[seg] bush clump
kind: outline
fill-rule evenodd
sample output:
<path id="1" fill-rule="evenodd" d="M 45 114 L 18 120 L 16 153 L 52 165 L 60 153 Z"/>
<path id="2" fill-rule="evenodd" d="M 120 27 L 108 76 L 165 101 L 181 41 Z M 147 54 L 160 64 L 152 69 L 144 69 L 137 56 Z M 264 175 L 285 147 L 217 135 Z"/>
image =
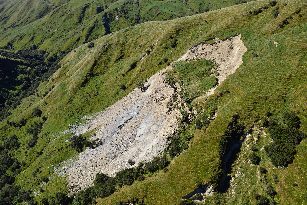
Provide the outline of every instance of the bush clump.
<path id="1" fill-rule="evenodd" d="M 88 44 L 88 48 L 92 48 L 96 45 L 92 42 L 91 42 Z"/>
<path id="2" fill-rule="evenodd" d="M 257 165 L 260 163 L 261 158 L 254 152 L 252 152 L 249 156 L 249 158 L 252 164 Z"/>
<path id="3" fill-rule="evenodd" d="M 69 145 L 79 153 L 82 152 L 82 151 L 84 147 L 87 143 L 87 142 L 86 138 L 81 135 L 74 135 L 71 139 L 71 144 Z"/>
<path id="4" fill-rule="evenodd" d="M 277 119 L 271 119 L 267 120 L 264 124 L 268 129 L 270 135 L 273 140 L 273 142 L 265 147 L 265 151 L 270 158 L 273 164 L 277 167 L 279 166 L 284 167 L 293 162 L 294 157 L 296 153 L 296 145 L 300 143 L 304 139 L 306 138 L 306 134 L 299 130 L 300 126 L 300 119 L 296 114 L 292 112 L 284 113 L 281 118 Z"/>
<path id="5" fill-rule="evenodd" d="M 42 112 L 39 108 L 35 108 L 32 115 L 35 117 L 41 117 L 42 113 Z"/>
<path id="6" fill-rule="evenodd" d="M 11 149 L 18 149 L 20 146 L 20 142 L 19 144 L 18 139 L 16 135 L 12 135 L 12 136 L 4 140 L 4 146 L 5 148 L 10 150 Z"/>
<path id="7" fill-rule="evenodd" d="M 94 181 L 94 186 L 82 191 L 78 192 L 73 201 L 72 204 L 77 205 L 89 205 L 96 201 L 94 200 L 99 197 L 102 198 L 109 196 L 115 192 L 118 189 L 124 186 L 132 185 L 135 180 L 141 181 L 145 179 L 145 174 L 150 174 L 158 170 L 165 168 L 169 163 L 164 155 L 160 157 L 156 157 L 150 162 L 145 163 L 141 163 L 136 167 L 126 169 L 121 171 L 117 173 L 115 177 L 110 177 L 102 173 L 98 173 Z M 140 200 L 138 203 L 142 204 Z M 123 201 L 122 203 L 126 204 Z"/>

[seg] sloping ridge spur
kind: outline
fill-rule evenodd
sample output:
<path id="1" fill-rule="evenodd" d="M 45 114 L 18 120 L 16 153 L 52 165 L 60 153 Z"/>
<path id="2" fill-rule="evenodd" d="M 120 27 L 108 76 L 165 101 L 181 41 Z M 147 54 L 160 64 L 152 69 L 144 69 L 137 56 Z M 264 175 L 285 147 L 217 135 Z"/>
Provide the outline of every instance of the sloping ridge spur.
<path id="1" fill-rule="evenodd" d="M 173 68 L 169 66 L 150 77 L 145 85 L 146 91 L 137 88 L 120 100 L 98 115 L 89 123 L 81 126 L 73 131 L 76 134 L 83 134 L 95 129 L 97 133 L 89 140 L 99 140 L 101 145 L 93 149 L 88 147 L 84 152 L 80 153 L 77 160 L 73 162 L 68 166 L 62 168 L 62 173 L 67 175 L 68 179 L 68 186 L 71 193 L 76 193 L 93 185 L 97 173 L 103 173 L 113 177 L 118 171 L 132 167 L 127 160 L 134 160 L 135 166 L 144 161 L 151 161 L 154 157 L 163 152 L 168 143 L 168 137 L 175 133 L 178 127 L 178 120 L 181 116 L 180 110 L 176 109 L 169 110 L 167 104 L 171 101 L 172 97 L 175 93 L 180 91 L 180 87 L 177 83 L 176 90 L 165 82 L 166 71 Z M 219 65 L 217 69 L 219 82 L 224 81 L 228 75 L 232 74 L 242 63 L 242 58 L 247 49 L 246 49 L 239 35 L 224 41 L 217 40 L 215 44 L 200 44 L 191 48 L 177 61 L 184 61 L 204 59 L 215 61 Z M 214 92 L 215 88 L 208 92 L 207 95 Z"/>

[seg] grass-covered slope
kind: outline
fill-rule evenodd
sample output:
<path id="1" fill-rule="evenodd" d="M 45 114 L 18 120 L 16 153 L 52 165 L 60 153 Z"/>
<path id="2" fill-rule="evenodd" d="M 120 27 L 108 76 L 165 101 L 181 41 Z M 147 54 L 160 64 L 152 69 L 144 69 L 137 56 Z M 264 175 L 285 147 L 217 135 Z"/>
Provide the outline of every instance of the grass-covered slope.
<path id="1" fill-rule="evenodd" d="M 1 41 L 0 46 L 5 48 L 18 50 L 23 49 L 28 49 L 33 47 L 53 53 L 70 50 L 82 44 L 93 40 L 104 35 L 130 26 L 149 21 L 163 20 L 167 20 L 225 7 L 248 1 L 233 0 L 227 1 L 218 0 L 214 1 L 202 1 L 196 0 L 184 2 L 179 0 L 173 1 L 153 1 L 149 0 L 143 1 L 115 1 L 111 0 L 101 1 L 86 1 L 74 0 L 70 1 L 64 0 L 62 1 L 58 0 L 48 1 L 32 0 L 22 1 L 14 0 L 12 1 L 4 1 L 0 6 L 0 29 L 1 33 L 0 37 Z"/>
<path id="2" fill-rule="evenodd" d="M 12 82 L 9 87 L 0 85 L 0 106 L 1 120 L 10 114 L 9 110 L 13 109 L 19 104 L 21 99 L 27 96 L 37 88 L 39 82 L 49 78 L 57 64 L 63 57 L 74 48 L 110 33 L 138 24 L 149 21 L 160 20 L 168 20 L 180 17 L 194 14 L 199 12 L 213 10 L 244 2 L 233 0 L 226 2 L 219 0 L 213 2 L 207 1 L 201 2 L 197 0 L 187 2 L 175 1 L 157 2 L 159 1 L 117 1 L 109 0 L 105 1 L 55 0 L 46 1 L 36 0 L 28 0 L 24 1 L 16 0 L 3 0 L 0 4 L 0 55 L 8 60 L 13 59 L 12 63 L 1 63 L 1 70 L 5 70 L 2 74 L 6 81 Z M 20 69 L 19 65 L 16 67 L 13 61 L 19 60 L 26 60 L 27 69 Z M 29 70 L 32 74 L 36 73 L 37 78 L 29 77 Z M 30 85 L 25 86 L 21 86 L 22 82 Z"/>
<path id="3" fill-rule="evenodd" d="M 223 39 L 240 34 L 247 50 L 243 57 L 243 63 L 240 68 L 217 88 L 214 95 L 207 99 L 199 97 L 190 103 L 201 113 L 215 106 L 217 115 L 207 128 L 193 127 L 194 137 L 191 141 L 190 147 L 172 161 L 165 171 L 161 171 L 143 181 L 134 182 L 131 186 L 125 186 L 107 198 L 97 200 L 101 204 L 111 204 L 136 198 L 143 199 L 146 204 L 179 204 L 184 196 L 190 193 L 200 184 L 210 183 L 218 187 L 222 158 L 219 152 L 220 137 L 227 135 L 228 125 L 234 115 L 241 116 L 238 123 L 245 127 L 247 133 L 256 122 L 259 130 L 271 112 L 279 120 L 285 112 L 294 112 L 301 119 L 300 130 L 306 133 L 307 129 L 305 109 L 306 93 L 306 46 L 307 15 L 305 1 L 258 1 L 165 22 L 150 22 L 127 28 L 95 40 L 92 44 L 84 44 L 71 52 L 61 61 L 61 67 L 48 81 L 41 84 L 36 94 L 25 99 L 19 107 L 12 111 L 12 115 L 0 123 L 2 141 L 15 134 L 21 146 L 7 146 L 11 154 L 21 163 L 19 172 L 15 173 L 8 171 L 9 175 L 15 176 L 15 184 L 33 192 L 39 204 L 43 198 L 49 198 L 59 191 L 66 193 L 65 179 L 54 174 L 54 168 L 61 162 L 77 154 L 68 144 L 69 134 L 61 133 L 85 115 L 89 115 L 103 110 L 130 92 L 137 84 L 163 68 L 183 55 L 189 48 L 202 42 L 213 43 L 212 38 L 216 37 Z M 263 128 L 267 135 L 259 134 L 259 141 L 244 141 L 229 174 L 236 174 L 232 183 L 236 185 L 222 193 L 216 192 L 205 200 L 209 203 L 256 204 L 267 199 L 285 204 L 294 203 L 301 204 L 306 202 L 306 139 L 296 145 L 296 154 L 292 163 L 283 168 L 275 167 L 263 148 L 271 142 L 269 131 Z M 262 158 L 258 164 L 253 165 L 249 159 L 251 152 Z M 260 172 L 260 166 L 268 171 Z M 128 89 L 121 89 L 123 84 Z M 272 194 L 271 188 L 277 193 Z M 182 74 L 182 78 L 189 77 Z"/>
<path id="4" fill-rule="evenodd" d="M 249 130 L 255 121 L 265 119 L 268 112 L 280 115 L 288 111 L 293 111 L 297 113 L 302 122 L 301 129 L 306 132 L 306 118 L 304 104 L 306 85 L 305 73 L 306 63 L 306 5 L 287 2 L 279 3 L 275 6 L 266 8 L 267 2 L 261 2 L 262 5 L 248 4 L 248 6 L 239 6 L 218 11 L 200 17 L 199 22 L 193 19 L 195 23 L 218 19 L 207 29 L 202 25 L 194 26 L 191 33 L 202 32 L 223 38 L 241 33 L 245 44 L 248 50 L 243 59 L 244 63 L 235 74 L 222 84 L 217 90 L 217 94 L 203 104 L 204 109 L 212 103 L 217 103 L 218 113 L 217 117 L 206 130 L 197 130 L 190 148 L 171 163 L 166 173 L 162 172 L 142 182 L 137 182 L 131 186 L 125 187 L 110 197 L 100 200 L 100 204 L 109 204 L 134 198 L 144 199 L 145 204 L 179 204 L 182 197 L 193 191 L 199 183 L 214 183 L 219 162 L 218 144 L 233 114 L 239 114 L 241 123 Z M 208 197 L 206 203 L 226 204 L 242 204 L 249 203 L 254 204 L 267 203 L 271 200 L 283 204 L 297 204 L 306 203 L 306 163 L 304 159 L 306 155 L 306 141 L 302 141 L 296 148 L 297 152 L 292 163 L 284 168 L 276 168 L 268 157 L 263 147 L 270 142 L 269 136 L 261 135 L 257 143 L 253 141 L 242 145 L 242 148 L 231 174 L 235 175 L 233 187 L 221 196 L 217 191 L 212 197 Z M 251 148 L 254 143 L 261 160 L 259 165 L 253 165 L 249 159 Z M 225 95 L 219 95 L 224 91 L 230 91 Z M 263 167 L 267 172 L 260 172 Z M 276 17 L 275 11 L 280 14 Z"/>

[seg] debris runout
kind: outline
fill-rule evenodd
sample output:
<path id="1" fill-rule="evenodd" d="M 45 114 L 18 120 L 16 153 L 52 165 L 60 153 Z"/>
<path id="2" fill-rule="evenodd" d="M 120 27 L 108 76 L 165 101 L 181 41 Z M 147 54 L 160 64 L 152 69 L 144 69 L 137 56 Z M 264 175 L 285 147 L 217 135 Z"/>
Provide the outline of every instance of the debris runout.
<path id="1" fill-rule="evenodd" d="M 126 168 L 132 167 L 127 160 L 133 160 L 136 166 L 141 162 L 151 161 L 154 157 L 163 152 L 167 145 L 168 137 L 172 135 L 177 129 L 178 125 L 177 117 L 181 116 L 180 111 L 176 109 L 169 110 L 167 104 L 171 99 L 173 94 L 176 92 L 174 88 L 165 83 L 165 69 L 150 77 L 145 85 L 146 90 L 142 90 L 137 88 L 125 97 L 111 106 L 99 115 L 91 122 L 83 126 L 74 134 L 81 134 L 96 129 L 95 135 L 89 140 L 99 140 L 101 145 L 94 149 L 88 148 L 83 152 L 79 154 L 78 160 L 72 163 L 69 168 L 65 170 L 68 178 L 68 186 L 73 194 L 88 187 L 92 186 L 97 173 L 104 173 L 110 176 L 114 176 L 118 172 Z"/>
<path id="2" fill-rule="evenodd" d="M 167 105 L 171 101 L 174 94 L 180 91 L 179 85 L 176 85 L 176 89 L 165 82 L 166 71 L 173 68 L 169 66 L 150 77 L 142 89 L 136 88 L 125 97 L 97 115 L 92 121 L 74 130 L 74 134 L 83 134 L 95 129 L 97 133 L 89 139 L 101 142 L 94 149 L 88 148 L 78 156 L 78 160 L 74 161 L 68 166 L 62 167 L 62 174 L 66 174 L 68 178 L 68 186 L 72 194 L 94 185 L 93 184 L 97 173 L 102 173 L 112 176 L 123 169 L 132 167 L 128 162 L 129 159 L 136 163 L 132 166 L 136 166 L 141 162 L 148 162 L 161 153 L 167 146 L 169 137 L 178 130 L 178 118 L 181 119 L 181 113 L 177 108 L 169 109 Z M 212 44 L 208 44 L 202 43 L 189 49 L 178 61 L 186 61 L 204 59 L 214 61 L 218 66 L 216 70 L 218 74 L 217 77 L 219 84 L 225 80 L 227 76 L 234 73 L 239 66 L 243 63 L 242 58 L 244 54 L 247 50 L 243 43 L 240 39 L 242 35 L 239 35 L 223 41 L 215 38 L 216 43 Z M 212 95 L 217 86 L 206 92 L 206 96 Z"/>

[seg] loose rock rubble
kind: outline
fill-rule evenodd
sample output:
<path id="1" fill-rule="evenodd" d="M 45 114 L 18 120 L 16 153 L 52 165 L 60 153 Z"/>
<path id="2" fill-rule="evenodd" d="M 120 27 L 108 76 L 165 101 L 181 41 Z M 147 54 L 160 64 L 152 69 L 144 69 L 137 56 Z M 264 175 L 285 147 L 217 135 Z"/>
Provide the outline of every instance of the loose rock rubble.
<path id="1" fill-rule="evenodd" d="M 127 160 L 133 160 L 136 166 L 139 162 L 146 161 L 150 161 L 167 147 L 167 138 L 175 132 L 177 128 L 177 117 L 181 116 L 180 111 L 175 109 L 171 110 L 167 107 L 167 103 L 171 100 L 172 96 L 175 92 L 175 89 L 165 83 L 165 69 L 152 76 L 145 85 L 146 91 L 142 92 L 141 89 L 136 89 L 128 95 L 113 105 L 97 116 L 95 120 L 83 126 L 76 130 L 76 134 L 82 134 L 96 128 L 98 130 L 95 135 L 89 140 L 98 140 L 103 144 L 93 149 L 87 148 L 85 151 L 79 154 L 79 159 L 71 164 L 69 168 L 62 171 L 67 172 L 68 180 L 68 185 L 72 192 L 77 192 L 93 185 L 93 182 L 97 173 L 104 173 L 113 176 L 120 170 L 131 167 Z"/>
<path id="2" fill-rule="evenodd" d="M 178 124 L 178 120 L 181 116 L 180 110 L 174 108 L 170 110 L 167 105 L 171 100 L 173 95 L 181 90 L 178 84 L 176 90 L 165 82 L 166 70 L 173 68 L 170 66 L 149 78 L 143 90 L 137 88 L 125 97 L 111 106 L 103 112 L 99 113 L 93 120 L 86 124 L 73 129 L 75 134 L 83 134 L 92 130 L 97 130 L 95 134 L 90 140 L 98 140 L 100 145 L 93 149 L 88 148 L 83 152 L 79 154 L 78 159 L 62 169 L 62 174 L 66 174 L 68 178 L 68 185 L 72 194 L 92 186 L 97 173 L 104 173 L 110 176 L 114 176 L 118 171 L 132 167 L 128 162 L 128 159 L 134 161 L 136 166 L 141 162 L 150 161 L 165 149 L 168 143 L 168 137 L 172 135 L 177 130 Z M 217 69 L 219 83 L 225 80 L 227 76 L 233 73 L 242 63 L 243 54 L 247 50 L 239 36 L 236 36 L 224 41 L 216 40 L 216 44 L 200 44 L 192 48 L 177 61 L 185 61 L 203 59 L 215 61 L 219 65 Z M 206 93 L 208 95 L 213 94 L 215 88 Z"/>

